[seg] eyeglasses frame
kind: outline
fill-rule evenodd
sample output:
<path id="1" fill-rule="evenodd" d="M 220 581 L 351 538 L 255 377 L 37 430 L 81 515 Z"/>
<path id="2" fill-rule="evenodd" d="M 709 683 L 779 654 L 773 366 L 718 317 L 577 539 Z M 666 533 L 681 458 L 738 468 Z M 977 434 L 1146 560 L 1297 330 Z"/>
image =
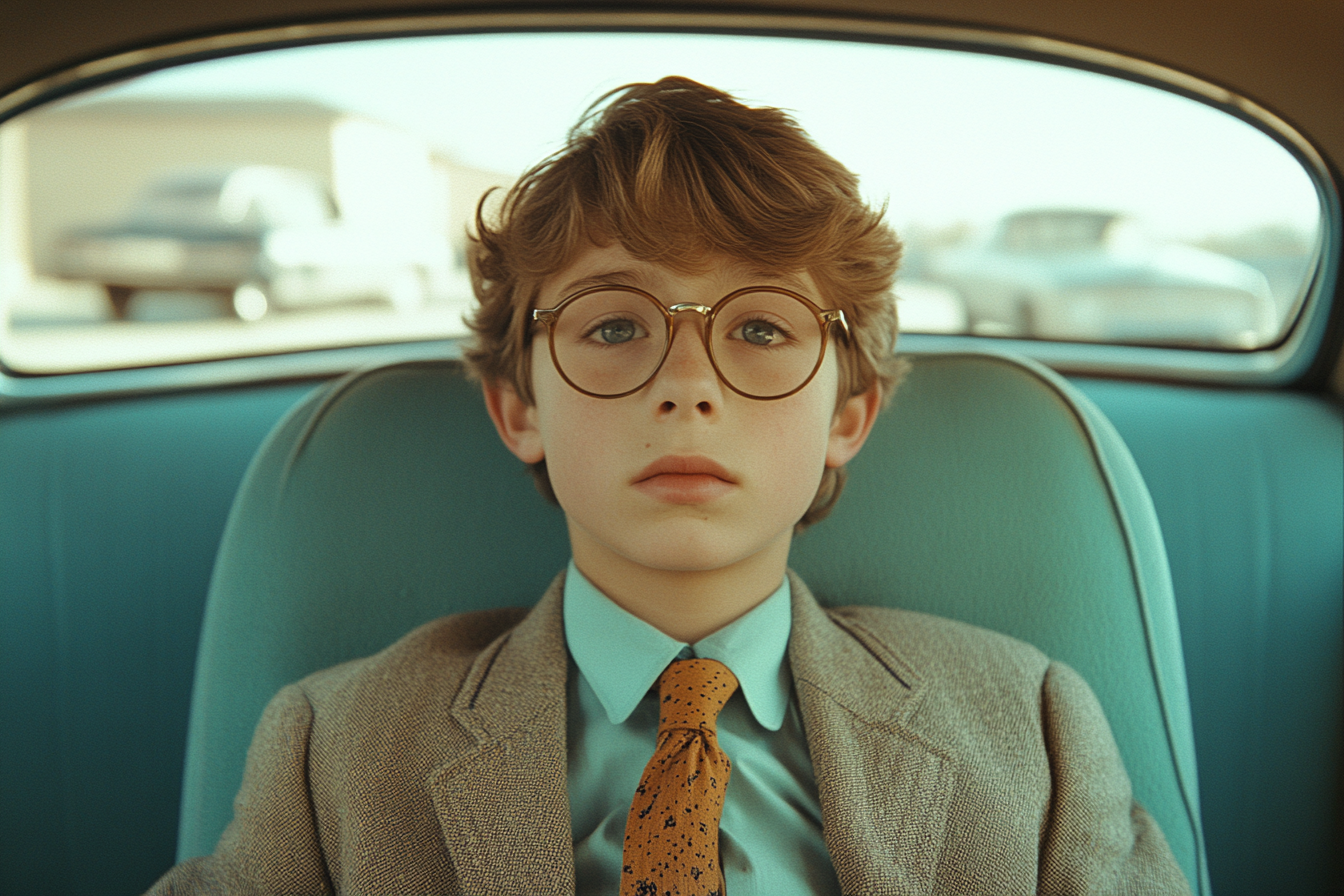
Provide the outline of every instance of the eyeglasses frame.
<path id="1" fill-rule="evenodd" d="M 640 391 L 656 377 L 669 353 L 676 335 L 677 315 L 684 312 L 694 312 L 702 315 L 701 339 L 710 362 L 719 380 L 733 392 L 749 399 L 767 401 L 784 399 L 799 392 L 810 383 L 824 362 L 832 324 L 838 323 L 847 342 L 851 339 L 849 325 L 843 309 L 822 310 L 815 302 L 794 291 L 779 286 L 751 286 L 736 290 L 722 297 L 711 306 L 695 303 L 677 303 L 667 307 L 651 293 L 634 287 L 618 284 L 603 284 L 585 288 L 565 297 L 554 308 L 532 310 L 531 317 L 534 322 L 547 324 L 550 355 L 556 370 L 568 385 L 584 395 L 596 398 L 622 398 Z M 613 290 L 637 294 L 649 300 L 662 314 L 666 323 L 667 338 L 660 358 L 647 378 L 632 389 L 611 395 L 592 392 L 576 384 L 566 373 L 558 358 L 554 339 L 555 325 L 566 306 L 590 294 Z M 717 363 L 710 339 L 714 321 L 720 309 L 739 296 L 756 292 L 765 292 L 783 295 L 799 301 L 814 314 L 823 337 L 816 363 L 802 383 L 787 392 L 771 396 L 754 395 L 739 388 L 729 381 Z"/>

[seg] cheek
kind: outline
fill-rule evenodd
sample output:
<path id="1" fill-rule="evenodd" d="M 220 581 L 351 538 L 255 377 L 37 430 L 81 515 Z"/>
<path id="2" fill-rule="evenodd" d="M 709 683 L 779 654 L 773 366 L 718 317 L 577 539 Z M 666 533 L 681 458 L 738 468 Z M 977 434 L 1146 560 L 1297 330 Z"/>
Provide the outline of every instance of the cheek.
<path id="1" fill-rule="evenodd" d="M 810 462 L 815 462 L 819 469 L 824 466 L 832 427 L 836 417 L 839 379 L 833 356 L 828 358 L 812 383 L 801 393 L 785 401 L 798 400 L 796 405 L 790 409 L 790 424 L 798 435 L 799 448 L 806 446 Z"/>
<path id="2" fill-rule="evenodd" d="M 610 403 L 584 396 L 567 386 L 555 373 L 548 358 L 535 360 L 533 381 L 543 450 L 552 487 L 563 508 L 567 511 L 595 495 L 616 464 L 612 454 L 622 443 L 621 435 L 608 419 L 613 408 L 603 406 Z"/>
<path id="3" fill-rule="evenodd" d="M 751 437 L 766 449 L 764 459 L 767 474 L 782 490 L 790 493 L 794 502 L 802 501 L 804 511 L 814 497 L 825 467 L 834 408 L 834 383 L 828 382 L 810 384 L 804 392 L 786 399 L 762 404 Z"/>
<path id="4" fill-rule="evenodd" d="M 828 445 L 827 428 L 829 417 L 823 413 L 810 413 L 793 417 L 785 421 L 787 425 L 775 441 L 780 474 L 784 476 L 786 467 L 790 480 L 799 482 L 801 488 L 815 490 L 824 469 Z"/>

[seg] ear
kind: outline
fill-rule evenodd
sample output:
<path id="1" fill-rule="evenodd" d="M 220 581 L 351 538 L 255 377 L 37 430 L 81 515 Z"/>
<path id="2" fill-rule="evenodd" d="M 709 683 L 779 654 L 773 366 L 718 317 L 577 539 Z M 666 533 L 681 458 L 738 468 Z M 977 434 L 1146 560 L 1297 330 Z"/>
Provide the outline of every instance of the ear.
<path id="1" fill-rule="evenodd" d="M 536 407 L 524 401 L 510 385 L 502 382 L 486 382 L 483 387 L 485 401 L 489 415 L 506 448 L 526 464 L 533 464 L 543 459 L 544 453 L 540 430 L 538 426 Z"/>
<path id="2" fill-rule="evenodd" d="M 866 440 L 881 408 L 880 387 L 875 383 L 870 389 L 843 402 L 837 410 L 832 421 L 825 464 L 829 468 L 843 466 L 856 455 Z"/>

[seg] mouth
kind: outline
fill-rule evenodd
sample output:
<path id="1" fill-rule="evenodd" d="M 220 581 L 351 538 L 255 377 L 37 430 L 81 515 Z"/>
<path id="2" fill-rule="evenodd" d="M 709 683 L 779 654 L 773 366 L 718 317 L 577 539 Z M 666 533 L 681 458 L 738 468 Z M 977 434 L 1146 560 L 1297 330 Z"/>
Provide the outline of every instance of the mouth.
<path id="1" fill-rule="evenodd" d="M 655 499 L 669 504 L 699 504 L 714 500 L 732 490 L 737 484 L 736 478 L 721 465 L 704 456 L 665 456 L 648 465 L 634 477 L 633 483 L 636 488 Z"/>
<path id="2" fill-rule="evenodd" d="M 717 478 L 731 484 L 737 481 L 722 465 L 706 457 L 700 456 L 676 456 L 670 455 L 658 459 L 639 472 L 633 480 L 637 483 L 662 475 L 679 476 L 705 476 Z"/>

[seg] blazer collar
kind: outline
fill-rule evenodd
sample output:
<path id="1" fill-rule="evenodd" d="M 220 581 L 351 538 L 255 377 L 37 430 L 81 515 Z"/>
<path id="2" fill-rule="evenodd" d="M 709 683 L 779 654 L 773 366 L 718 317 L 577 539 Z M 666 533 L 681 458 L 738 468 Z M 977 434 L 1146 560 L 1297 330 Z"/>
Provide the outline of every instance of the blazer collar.
<path id="1" fill-rule="evenodd" d="M 429 787 L 462 892 L 500 894 L 574 893 L 573 849 L 567 788 L 566 725 L 566 681 L 568 665 L 561 620 L 563 572 L 519 625 L 480 653 L 453 702 L 452 715 L 476 737 L 475 747 L 451 759 L 431 775 Z"/>
<path id="2" fill-rule="evenodd" d="M 923 741 L 911 721 L 922 695 L 921 675 L 898 657 L 892 648 L 850 615 L 824 612 L 801 580 L 790 572 L 793 595 L 793 626 L 789 656 L 821 804 L 824 835 L 843 893 L 910 894 L 931 892 L 944 838 L 952 784 L 952 766 L 945 756 Z"/>
<path id="3" fill-rule="evenodd" d="M 922 679 L 892 648 L 851 616 L 824 612 L 803 582 L 790 571 L 793 619 L 789 658 L 819 793 L 826 841 L 843 893 L 912 894 L 930 892 L 942 846 L 953 781 L 951 763 L 921 739 L 911 718 L 921 701 Z M 454 701 L 452 713 L 476 738 L 476 747 L 450 759 L 430 776 L 429 788 L 463 893 L 572 894 L 575 884 L 567 783 L 566 729 L 568 660 L 563 636 L 562 573 L 522 622 L 479 654 Z"/>

